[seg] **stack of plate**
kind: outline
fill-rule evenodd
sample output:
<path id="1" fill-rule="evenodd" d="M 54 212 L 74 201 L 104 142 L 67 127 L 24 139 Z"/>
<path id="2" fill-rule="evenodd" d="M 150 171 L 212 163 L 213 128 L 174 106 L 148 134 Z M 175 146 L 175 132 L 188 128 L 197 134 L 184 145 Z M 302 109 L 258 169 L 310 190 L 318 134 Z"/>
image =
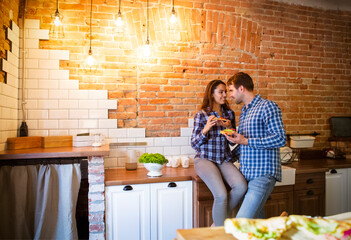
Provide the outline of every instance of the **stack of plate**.
<path id="1" fill-rule="evenodd" d="M 88 134 L 88 136 L 73 136 L 73 147 L 82 147 L 91 146 L 91 138 Z"/>

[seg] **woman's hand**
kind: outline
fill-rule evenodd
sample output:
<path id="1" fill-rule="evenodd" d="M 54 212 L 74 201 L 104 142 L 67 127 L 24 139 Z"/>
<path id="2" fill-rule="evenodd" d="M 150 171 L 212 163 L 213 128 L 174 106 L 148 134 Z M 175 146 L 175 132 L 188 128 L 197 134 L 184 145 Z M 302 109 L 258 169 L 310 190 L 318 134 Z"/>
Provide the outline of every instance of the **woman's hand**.
<path id="1" fill-rule="evenodd" d="M 202 131 L 202 132 L 205 136 L 209 130 L 217 123 L 217 120 L 214 120 L 215 116 L 211 115 L 212 116 L 209 116 L 206 124 L 203 130 Z"/>
<path id="2" fill-rule="evenodd" d="M 217 124 L 226 128 L 232 128 L 231 121 L 229 120 L 217 120 Z"/>

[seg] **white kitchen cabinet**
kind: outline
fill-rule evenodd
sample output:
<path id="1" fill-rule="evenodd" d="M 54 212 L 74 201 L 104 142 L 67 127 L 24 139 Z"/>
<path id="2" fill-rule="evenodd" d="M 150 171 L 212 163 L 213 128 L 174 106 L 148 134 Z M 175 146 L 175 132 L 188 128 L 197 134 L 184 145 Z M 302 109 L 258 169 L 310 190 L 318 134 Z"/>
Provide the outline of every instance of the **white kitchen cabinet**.
<path id="1" fill-rule="evenodd" d="M 332 169 L 326 172 L 326 214 L 327 216 L 341 213 L 345 212 L 350 211 L 350 190 L 351 185 L 350 184 L 350 177 L 351 169 Z"/>
<path id="2" fill-rule="evenodd" d="M 125 186 L 110 186 L 106 187 L 106 233 L 107 239 L 120 240 L 168 240 L 176 238 L 176 229 L 192 228 L 192 205 L 193 201 L 192 194 L 192 181 L 180 181 L 178 182 L 171 182 L 129 185 Z"/>
<path id="3" fill-rule="evenodd" d="M 120 239 L 123 240 L 127 239 L 144 240 L 150 240 L 150 184 L 135 184 L 137 185 L 117 186 L 112 186 L 106 187 L 106 235 L 107 239 L 116 240 Z"/>
<path id="4" fill-rule="evenodd" d="M 182 182 L 160 183 L 150 184 L 151 186 L 151 239 L 165 240 L 176 239 L 176 229 L 183 229 L 192 228 L 192 181 L 180 181 Z"/>

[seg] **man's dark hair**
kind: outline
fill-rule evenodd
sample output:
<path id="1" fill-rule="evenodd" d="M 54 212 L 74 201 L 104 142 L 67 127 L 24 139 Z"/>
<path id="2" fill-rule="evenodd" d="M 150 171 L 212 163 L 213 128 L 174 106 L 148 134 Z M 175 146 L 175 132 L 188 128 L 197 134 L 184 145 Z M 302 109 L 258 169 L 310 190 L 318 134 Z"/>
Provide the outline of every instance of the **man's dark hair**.
<path id="1" fill-rule="evenodd" d="M 242 86 L 246 89 L 251 92 L 254 90 L 254 86 L 252 78 L 246 73 L 242 72 L 239 72 L 237 73 L 231 77 L 229 79 L 227 82 L 227 86 L 234 85 L 234 86 L 237 90 L 240 86 Z"/>

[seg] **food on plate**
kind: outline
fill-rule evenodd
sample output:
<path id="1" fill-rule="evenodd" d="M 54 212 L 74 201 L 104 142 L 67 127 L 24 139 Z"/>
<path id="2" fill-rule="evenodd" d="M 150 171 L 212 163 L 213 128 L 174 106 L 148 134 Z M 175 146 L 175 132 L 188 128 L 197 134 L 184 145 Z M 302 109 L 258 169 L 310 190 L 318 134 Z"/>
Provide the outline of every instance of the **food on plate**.
<path id="1" fill-rule="evenodd" d="M 295 215 L 291 215 L 289 218 L 298 230 L 304 233 L 310 239 L 336 239 L 334 240 L 341 239 L 351 239 L 351 224 L 346 222 L 339 221 L 331 219 L 317 218 L 310 218 L 305 216 Z"/>
<path id="2" fill-rule="evenodd" d="M 230 233 L 236 238 L 241 240 L 246 239 L 254 240 L 259 239 L 279 239 L 284 231 L 287 229 L 287 223 L 288 217 L 274 217 L 267 219 L 252 219 L 240 218 L 226 219 L 224 223 L 225 232 Z"/>
<path id="3" fill-rule="evenodd" d="M 235 129 L 231 129 L 227 128 L 228 129 L 221 130 L 220 133 L 226 135 L 224 134 L 229 135 L 233 135 L 233 134 L 235 131 Z"/>
<path id="4" fill-rule="evenodd" d="M 296 240 L 300 239 L 309 240 L 315 239 L 322 240 L 351 240 L 351 223 L 344 221 L 340 221 L 331 219 L 315 218 L 299 215 L 291 215 L 288 217 L 274 217 L 267 219 L 248 219 L 244 218 L 232 219 L 226 219 L 224 223 L 225 232 L 231 234 L 236 238 L 242 240 L 246 239 L 250 240 L 267 239 L 285 239 Z"/>
<path id="5" fill-rule="evenodd" d="M 214 117 L 213 120 L 217 120 L 218 121 L 219 120 L 224 122 L 229 121 L 231 120 L 221 117 Z"/>

